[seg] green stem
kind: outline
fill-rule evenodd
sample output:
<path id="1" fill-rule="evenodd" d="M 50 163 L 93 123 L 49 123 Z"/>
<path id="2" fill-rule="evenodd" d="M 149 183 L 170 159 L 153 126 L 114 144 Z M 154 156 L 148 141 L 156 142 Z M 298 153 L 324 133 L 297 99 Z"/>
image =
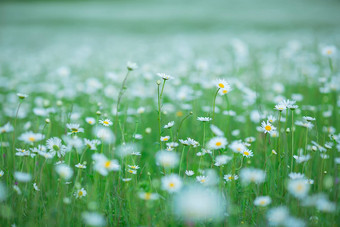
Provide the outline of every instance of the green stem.
<path id="1" fill-rule="evenodd" d="M 218 93 L 220 89 L 221 88 L 218 88 L 214 96 L 213 103 L 213 109 L 212 116 L 212 120 L 214 120 L 215 116 L 215 110 L 216 98 Z"/>

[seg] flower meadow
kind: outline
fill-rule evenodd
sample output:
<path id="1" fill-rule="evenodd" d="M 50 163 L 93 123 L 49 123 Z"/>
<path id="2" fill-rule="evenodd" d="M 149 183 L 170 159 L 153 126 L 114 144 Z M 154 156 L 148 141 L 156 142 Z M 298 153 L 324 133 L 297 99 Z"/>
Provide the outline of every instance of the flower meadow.
<path id="1" fill-rule="evenodd" d="M 26 38 L 36 45 L 29 47 L 7 27 L 8 36 L 0 40 L 0 46 L 4 47 L 0 55 L 0 226 L 290 226 L 338 226 L 340 222 L 340 91 L 339 38 L 310 39 L 314 35 L 309 33 L 298 38 L 269 42 L 270 36 L 262 43 L 236 37 L 217 35 L 212 38 L 178 37 L 157 42 L 141 40 L 130 45 L 121 38 L 94 38 L 95 42 L 73 39 L 66 45 L 59 45 L 66 40 L 60 37 L 39 43 L 34 42 L 34 35 Z M 116 42 L 120 45 L 111 47 Z"/>

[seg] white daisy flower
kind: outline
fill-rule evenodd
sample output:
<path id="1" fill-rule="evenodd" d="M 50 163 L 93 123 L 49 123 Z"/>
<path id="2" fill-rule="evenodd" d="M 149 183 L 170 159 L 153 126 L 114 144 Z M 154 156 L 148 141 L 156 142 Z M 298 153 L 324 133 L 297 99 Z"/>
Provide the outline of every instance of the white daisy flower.
<path id="1" fill-rule="evenodd" d="M 226 138 L 224 137 L 215 137 L 211 139 L 210 140 L 207 145 L 208 148 L 215 150 L 220 149 L 224 149 L 228 143 Z"/>
<path id="2" fill-rule="evenodd" d="M 113 159 L 113 160 L 106 159 L 108 158 L 103 154 L 100 154 L 96 153 L 92 155 L 92 159 L 94 160 L 94 170 L 101 174 L 101 175 L 106 176 L 111 171 L 116 171 L 120 170 L 120 166 L 117 160 Z"/>
<path id="3" fill-rule="evenodd" d="M 164 126 L 165 129 L 169 129 L 174 126 L 175 122 L 173 121 L 170 122 Z"/>
<path id="4" fill-rule="evenodd" d="M 99 123 L 102 124 L 102 125 L 107 127 L 112 125 L 113 124 L 111 120 L 110 119 L 107 119 L 103 120 L 99 120 Z"/>
<path id="5" fill-rule="evenodd" d="M 187 176 L 190 176 L 194 175 L 194 171 L 190 170 L 186 170 L 185 173 Z"/>
<path id="6" fill-rule="evenodd" d="M 61 139 L 57 137 L 52 137 L 54 138 L 51 138 L 46 141 L 46 144 L 47 150 L 48 148 L 51 153 L 55 153 L 57 154 L 59 158 L 65 156 L 66 152 L 67 152 L 67 148 L 66 146 L 62 144 L 62 140 Z"/>
<path id="7" fill-rule="evenodd" d="M 22 182 L 28 182 L 32 180 L 32 178 L 31 174 L 22 172 L 15 172 L 14 175 L 14 177 L 17 181 Z"/>
<path id="8" fill-rule="evenodd" d="M 290 180 L 288 183 L 288 191 L 294 196 L 301 199 L 302 198 L 304 198 L 308 193 L 310 189 L 310 185 L 306 179 L 303 179 L 299 178 L 301 179 Z"/>
<path id="9" fill-rule="evenodd" d="M 73 176 L 73 172 L 72 168 L 65 164 L 60 164 L 56 166 L 56 171 L 60 177 L 64 179 L 64 180 L 68 180 Z"/>
<path id="10" fill-rule="evenodd" d="M 243 149 L 242 155 L 247 158 L 253 157 L 253 152 L 251 150 L 245 149 L 244 151 Z"/>
<path id="11" fill-rule="evenodd" d="M 74 193 L 74 196 L 78 199 L 79 199 L 86 196 L 87 195 L 87 191 L 83 188 L 82 188 L 78 190 Z"/>
<path id="12" fill-rule="evenodd" d="M 268 120 L 267 122 L 263 121 L 261 124 L 261 130 L 265 133 L 270 133 L 276 130 L 276 129 Z"/>
<path id="13" fill-rule="evenodd" d="M 86 117 L 85 121 L 89 124 L 92 125 L 94 125 L 96 123 L 96 119 L 92 117 Z"/>
<path id="14" fill-rule="evenodd" d="M 156 193 L 144 192 L 140 192 L 138 195 L 140 196 L 138 197 L 144 200 L 157 200 L 159 197 L 160 196 Z"/>
<path id="15" fill-rule="evenodd" d="M 271 198 L 268 196 L 258 196 L 260 197 L 256 197 L 255 201 L 254 199 L 254 204 L 255 206 L 259 206 L 263 207 L 268 206 L 271 202 Z"/>
<path id="16" fill-rule="evenodd" d="M 162 183 L 162 189 L 168 191 L 169 193 L 173 193 L 179 191 L 181 189 L 182 185 L 182 181 L 180 177 L 178 175 L 174 174 L 172 174 L 162 177 L 161 181 Z"/>
<path id="17" fill-rule="evenodd" d="M 157 165 L 159 165 L 166 168 L 173 168 L 177 166 L 179 162 L 179 158 L 177 154 L 178 153 L 176 153 L 172 151 L 160 151 L 156 153 L 156 161 Z"/>
<path id="18" fill-rule="evenodd" d="M 197 120 L 203 122 L 208 122 L 212 120 L 212 118 L 208 117 L 197 117 Z"/>
<path id="19" fill-rule="evenodd" d="M 165 136 L 163 137 L 162 138 L 161 136 L 160 141 L 165 142 L 169 140 L 170 138 L 170 136 Z"/>
<path id="20" fill-rule="evenodd" d="M 238 175 L 233 174 L 235 175 L 231 174 L 226 174 L 228 175 L 224 175 L 224 180 L 226 180 L 228 182 L 233 180 L 237 180 L 238 179 Z"/>
<path id="21" fill-rule="evenodd" d="M 76 168 L 81 169 L 86 169 L 86 165 L 84 164 L 79 163 L 75 165 Z"/>
<path id="22" fill-rule="evenodd" d="M 163 80 L 168 80 L 173 79 L 173 77 L 169 75 L 167 75 L 164 73 L 157 73 L 157 76 L 161 77 Z"/>
<path id="23" fill-rule="evenodd" d="M 26 143 L 31 143 L 38 142 L 44 139 L 46 137 L 42 134 L 38 133 L 34 133 L 31 131 L 27 132 L 22 134 L 21 135 L 18 139 L 25 142 Z"/>
<path id="24" fill-rule="evenodd" d="M 69 134 L 68 135 L 80 133 L 83 133 L 84 131 L 84 129 L 79 127 L 81 126 L 79 124 L 69 123 L 71 124 L 66 124 L 66 127 L 71 131 L 67 133 Z"/>
<path id="25" fill-rule="evenodd" d="M 34 190 L 39 191 L 40 191 L 40 190 L 36 183 L 33 183 L 33 186 Z"/>

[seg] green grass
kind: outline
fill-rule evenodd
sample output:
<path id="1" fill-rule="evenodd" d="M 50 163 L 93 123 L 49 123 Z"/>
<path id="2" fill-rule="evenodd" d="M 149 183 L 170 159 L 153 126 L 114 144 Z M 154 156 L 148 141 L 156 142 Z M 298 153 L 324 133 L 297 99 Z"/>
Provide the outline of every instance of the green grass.
<path id="1" fill-rule="evenodd" d="M 0 128 L 9 121 L 16 131 L 0 133 L 0 169 L 5 173 L 0 179 L 0 226 L 84 226 L 83 212 L 97 212 L 104 218 L 107 226 L 266 226 L 270 224 L 267 216 L 275 207 L 286 206 L 290 213 L 283 224 L 291 225 L 291 217 L 299 218 L 306 226 L 337 226 L 339 221 L 339 138 L 340 123 L 339 112 L 339 55 L 329 58 L 321 54 L 321 49 L 327 44 L 339 47 L 339 2 L 303 1 L 257 1 L 252 3 L 239 1 L 198 2 L 187 1 L 180 4 L 149 1 L 111 2 L 63 2 L 1 3 L 0 13 L 4 19 L 0 21 L 3 31 L 0 35 Z M 179 175 L 184 189 L 189 186 L 210 190 L 218 197 L 227 211 L 219 218 L 207 219 L 194 223 L 175 216 L 179 208 L 173 200 L 186 191 L 170 193 L 162 189 L 162 179 L 173 173 Z M 75 137 L 81 140 L 98 138 L 93 132 L 99 125 L 98 121 L 108 117 L 114 124 L 106 128 L 116 135 L 109 142 L 98 145 L 95 151 L 85 146 L 69 149 L 65 156 L 48 159 L 40 155 L 20 157 L 13 148 L 30 149 L 45 144 L 49 138 L 59 137 L 64 145 L 70 145 L 69 139 Z M 173 151 L 182 161 L 172 168 L 164 168 L 156 164 L 156 153 L 167 144 L 160 144 L 160 134 L 179 144 Z M 306 178 L 314 181 L 305 197 L 298 199 L 288 190 L 290 172 L 303 173 Z M 196 155 L 215 136 L 210 127 L 211 123 L 222 130 L 229 143 L 226 147 L 200 157 Z M 122 168 L 103 176 L 96 171 L 92 154 L 103 154 L 110 159 L 117 159 Z M 242 185 L 241 170 L 256 168 L 266 172 L 265 182 Z M 294 99 L 298 93 L 303 99 L 297 100 L 298 110 L 280 113 L 287 120 L 279 122 L 280 112 L 273 108 L 282 100 Z M 254 137 L 248 148 L 255 156 L 248 158 L 232 151 L 230 144 L 234 141 L 246 142 L 247 137 Z M 256 130 L 272 114 L 277 120 L 271 124 L 281 131 L 277 137 Z M 18 137 L 28 131 L 44 134 L 44 140 L 32 144 L 21 141 Z M 60 160 L 73 169 L 73 176 L 65 181 L 56 171 L 56 164 Z M 232 90 L 227 95 L 215 97 L 218 77 L 231 84 Z M 135 150 L 141 152 L 141 156 L 129 155 L 123 158 L 119 156 L 119 149 L 124 143 L 136 145 Z M 324 208 L 303 205 L 318 193 L 324 193 Z M 207 176 L 210 170 L 216 174 L 216 182 L 207 185 L 198 183 L 195 176 Z M 67 136 L 67 123 L 79 123 L 85 132 Z M 305 116 L 315 117 L 314 128 L 308 129 L 296 124 Z M 127 72 L 126 63 L 129 59 L 138 63 L 138 69 L 131 71 L 122 90 L 122 84 Z M 264 207 L 254 206 L 254 200 L 260 196 L 269 196 L 272 202 Z M 27 184 L 13 177 L 16 171 L 29 173 L 32 178 Z M 310 156 L 310 161 L 299 163 L 292 158 L 301 150 Z M 216 157 L 222 153 L 233 158 L 222 166 L 215 166 Z M 139 192 L 154 192 L 160 197 L 153 201 L 140 199 Z M 199 147 L 183 146 L 178 140 L 192 138 L 200 143 Z M 156 75 L 159 71 L 171 75 L 175 78 L 166 82 Z M 120 91 L 123 93 L 119 109 L 121 113 L 116 120 L 115 110 Z M 78 200 L 73 194 L 83 187 L 88 194 Z M 222 178 L 227 174 L 237 174 L 239 179 L 227 182 Z M 127 172 L 129 165 L 139 165 L 136 175 Z M 43 116 L 39 115 L 36 108 L 55 110 Z M 215 118 L 205 124 L 196 119 L 203 116 Z M 92 126 L 85 121 L 86 116 L 96 118 L 96 123 Z M 17 97 L 17 92 L 30 94 L 24 101 Z M 170 130 L 162 127 L 172 120 L 176 124 Z M 60 67 L 68 67 L 70 74 L 61 75 Z M 185 175 L 185 170 L 192 170 L 196 173 L 190 177 Z M 86 169 L 79 169 L 74 166 L 86 162 Z M 228 110 L 235 111 L 235 116 L 223 115 Z M 134 138 L 135 133 L 144 137 L 140 141 Z M 136 113 L 140 107 L 145 107 L 145 113 Z M 258 120 L 254 119 L 254 110 L 260 113 Z M 220 209 L 217 203 L 208 210 Z M 14 184 L 20 188 L 21 194 L 14 190 Z M 33 183 L 37 184 L 40 191 L 34 190 Z M 208 67 L 198 67 L 200 61 Z M 216 110 L 213 114 L 213 104 L 216 100 Z M 334 132 L 324 130 L 333 126 Z M 328 155 L 327 159 L 320 158 L 324 154 Z M 313 141 L 321 146 L 314 147 Z M 127 183 L 124 178 L 132 178 Z"/>

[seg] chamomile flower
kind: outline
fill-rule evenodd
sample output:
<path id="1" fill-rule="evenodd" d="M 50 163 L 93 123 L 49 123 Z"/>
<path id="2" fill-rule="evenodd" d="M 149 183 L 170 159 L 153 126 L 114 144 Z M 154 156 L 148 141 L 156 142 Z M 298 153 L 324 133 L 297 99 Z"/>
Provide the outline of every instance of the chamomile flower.
<path id="1" fill-rule="evenodd" d="M 312 117 L 308 116 L 303 116 L 303 119 L 306 121 L 310 122 L 311 121 L 315 121 L 316 119 Z"/>
<path id="2" fill-rule="evenodd" d="M 14 175 L 14 177 L 17 181 L 22 182 L 27 182 L 31 181 L 32 177 L 31 174 L 22 172 L 15 172 Z"/>
<path id="3" fill-rule="evenodd" d="M 137 170 L 132 169 L 128 169 L 127 172 L 131 174 L 135 174 L 133 175 L 137 174 Z"/>
<path id="4" fill-rule="evenodd" d="M 165 137 L 160 137 L 160 141 L 164 142 L 169 141 L 170 137 L 171 136 L 163 136 Z"/>
<path id="5" fill-rule="evenodd" d="M 255 201 L 254 199 L 254 204 L 255 206 L 259 206 L 263 207 L 268 206 L 271 202 L 271 198 L 268 196 L 258 196 L 260 197 L 256 197 Z"/>
<path id="6" fill-rule="evenodd" d="M 56 171 L 60 177 L 64 179 L 64 180 L 68 180 L 73 176 L 73 172 L 72 168 L 65 164 L 60 164 L 56 166 Z"/>
<path id="7" fill-rule="evenodd" d="M 66 127 L 71 131 L 67 133 L 69 134 L 68 135 L 80 133 L 83 133 L 84 131 L 84 129 L 80 127 L 80 125 L 79 124 L 71 123 L 70 124 L 66 124 Z"/>
<path id="8" fill-rule="evenodd" d="M 158 151 L 156 155 L 156 161 L 157 165 L 159 165 L 165 168 L 173 168 L 177 166 L 179 161 L 179 157 L 178 157 L 177 153 L 176 153 L 172 151 Z"/>
<path id="9" fill-rule="evenodd" d="M 208 122 L 212 120 L 212 118 L 208 117 L 197 117 L 197 120 L 203 122 Z"/>
<path id="10" fill-rule="evenodd" d="M 139 195 L 139 199 L 140 197 L 141 199 L 149 201 L 149 200 L 153 201 L 151 200 L 157 200 L 159 197 L 160 196 L 156 193 L 145 192 L 141 192 L 137 195 Z"/>
<path id="11" fill-rule="evenodd" d="M 206 176 L 196 176 L 196 179 L 199 183 L 204 184 L 206 183 L 208 177 Z"/>
<path id="12" fill-rule="evenodd" d="M 107 176 L 110 171 L 118 171 L 120 170 L 120 166 L 117 160 L 113 159 L 113 160 L 106 159 L 108 158 L 103 154 L 100 154 L 96 153 L 92 155 L 92 159 L 94 160 L 94 170 L 104 176 Z"/>
<path id="13" fill-rule="evenodd" d="M 157 73 L 157 76 L 161 77 L 163 80 L 168 80 L 173 79 L 173 77 L 164 73 Z"/>
<path id="14" fill-rule="evenodd" d="M 223 155 L 219 155 L 217 156 L 216 156 L 215 160 L 215 164 L 213 165 L 218 166 L 222 166 L 228 163 L 232 158 L 231 156 Z"/>
<path id="15" fill-rule="evenodd" d="M 139 67 L 138 66 L 135 62 L 128 61 L 126 65 L 128 70 L 131 71 L 135 70 Z"/>
<path id="16" fill-rule="evenodd" d="M 30 151 L 28 150 L 16 148 L 16 151 L 19 151 L 14 155 L 19 156 L 29 156 L 30 155 Z"/>
<path id="17" fill-rule="evenodd" d="M 275 109 L 279 111 L 282 111 L 287 109 L 287 107 L 283 104 L 277 104 L 276 106 L 275 104 Z"/>
<path id="18" fill-rule="evenodd" d="M 138 165 L 128 165 L 129 168 L 132 169 L 136 170 L 140 168 Z"/>
<path id="19" fill-rule="evenodd" d="M 40 191 L 40 190 L 36 183 L 33 183 L 33 186 L 34 190 L 39 191 Z"/>
<path id="20" fill-rule="evenodd" d="M 169 129 L 174 126 L 175 122 L 173 121 L 170 122 L 164 126 L 165 129 Z"/>
<path id="21" fill-rule="evenodd" d="M 224 180 L 228 182 L 233 180 L 237 180 L 238 179 L 238 175 L 234 175 L 236 174 L 232 175 L 234 174 L 226 174 L 228 175 L 224 175 Z"/>
<path id="22" fill-rule="evenodd" d="M 86 169 L 86 164 L 83 164 L 79 163 L 75 165 L 76 168 L 81 169 Z"/>
<path id="23" fill-rule="evenodd" d="M 22 134 L 21 135 L 18 139 L 26 143 L 32 144 L 30 143 L 38 142 L 44 139 L 46 137 L 42 134 L 38 133 L 34 133 L 31 131 L 27 132 Z"/>
<path id="24" fill-rule="evenodd" d="M 224 149 L 228 143 L 226 138 L 224 137 L 214 137 L 208 142 L 207 146 L 211 149 L 215 150 L 220 149 Z"/>
<path id="25" fill-rule="evenodd" d="M 9 122 L 4 125 L 5 126 L 0 127 L 0 134 L 11 132 L 15 129 L 13 127 Z"/>
<path id="26" fill-rule="evenodd" d="M 265 133 L 269 133 L 269 134 L 277 129 L 268 121 L 267 122 L 263 121 L 261 124 L 261 130 Z"/>
<path id="27" fill-rule="evenodd" d="M 193 176 L 194 175 L 194 171 L 190 170 L 186 170 L 185 173 L 187 176 Z"/>
<path id="28" fill-rule="evenodd" d="M 233 141 L 229 146 L 229 147 L 232 151 L 236 153 L 239 153 L 243 154 L 242 153 L 246 148 L 247 150 L 247 148 L 241 140 L 237 140 L 239 141 Z"/>
<path id="29" fill-rule="evenodd" d="M 288 183 L 288 191 L 295 197 L 300 199 L 305 197 L 308 193 L 310 189 L 310 185 L 307 180 L 303 178 L 299 178 L 299 179 L 290 180 Z"/>
<path id="30" fill-rule="evenodd" d="M 336 55 L 336 51 L 337 51 L 335 46 L 329 45 L 330 46 L 326 46 L 322 48 L 322 55 L 328 57 L 332 57 Z"/>
<path id="31" fill-rule="evenodd" d="M 103 120 L 99 120 L 99 123 L 102 125 L 107 127 L 112 125 L 113 124 L 111 120 L 109 119 L 105 119 Z"/>
<path id="32" fill-rule="evenodd" d="M 46 142 L 46 146 L 49 151 L 53 153 L 56 153 L 58 157 L 64 157 L 67 151 L 67 147 L 66 146 L 62 144 L 62 140 L 61 139 L 57 137 L 55 137 L 48 139 Z"/>
<path id="33" fill-rule="evenodd" d="M 285 222 L 289 217 L 289 212 L 287 208 L 283 206 L 279 206 L 281 207 L 277 207 L 270 209 L 267 213 L 267 218 L 269 222 L 270 225 L 275 226 L 280 226 L 284 224 Z"/>
<path id="34" fill-rule="evenodd" d="M 89 124 L 92 125 L 94 125 L 96 122 L 95 118 L 91 117 L 86 117 L 85 121 Z"/>
<path id="35" fill-rule="evenodd" d="M 219 137 L 223 137 L 224 136 L 224 132 L 221 130 L 216 126 L 212 124 L 210 126 L 211 131 L 217 136 Z"/>
<path id="36" fill-rule="evenodd" d="M 240 172 L 240 177 L 243 184 L 246 185 L 250 183 L 254 183 L 259 184 L 264 182 L 265 178 L 266 175 L 264 171 L 260 169 L 250 168 L 242 168 Z"/>
<path id="37" fill-rule="evenodd" d="M 28 97 L 28 94 L 21 93 L 17 93 L 17 97 L 18 95 L 19 99 L 23 99 L 22 100 Z"/>
<path id="38" fill-rule="evenodd" d="M 273 123 L 277 120 L 276 119 L 273 115 L 269 115 L 267 118 L 267 120 L 269 123 Z"/>
<path id="39" fill-rule="evenodd" d="M 0 170 L 0 176 L 1 178 L 4 174 L 4 171 L 2 170 Z"/>
<path id="40" fill-rule="evenodd" d="M 182 185 L 183 184 L 181 179 L 178 175 L 174 174 L 172 174 L 162 177 L 161 181 L 162 183 L 162 189 L 168 191 L 169 193 L 173 193 L 179 191 L 181 189 Z"/>
<path id="41" fill-rule="evenodd" d="M 253 156 L 253 152 L 251 150 L 247 149 L 245 149 L 244 151 L 243 149 L 242 155 L 247 158 L 249 158 Z"/>
<path id="42" fill-rule="evenodd" d="M 225 89 L 230 88 L 230 85 L 223 79 L 218 79 L 215 83 L 217 87 L 217 88 L 221 89 Z"/>
<path id="43" fill-rule="evenodd" d="M 226 203 L 225 198 L 221 196 L 221 194 L 216 191 L 212 189 L 207 187 L 203 187 L 199 185 L 193 185 L 183 189 L 183 190 L 175 195 L 173 205 L 174 212 L 179 218 L 183 219 L 188 223 L 199 222 L 209 220 L 209 222 L 218 221 L 224 218 L 226 207 Z"/>
<path id="44" fill-rule="evenodd" d="M 74 196 L 78 199 L 79 199 L 86 196 L 87 195 L 87 191 L 83 188 L 82 188 L 78 190 L 74 193 Z"/>

